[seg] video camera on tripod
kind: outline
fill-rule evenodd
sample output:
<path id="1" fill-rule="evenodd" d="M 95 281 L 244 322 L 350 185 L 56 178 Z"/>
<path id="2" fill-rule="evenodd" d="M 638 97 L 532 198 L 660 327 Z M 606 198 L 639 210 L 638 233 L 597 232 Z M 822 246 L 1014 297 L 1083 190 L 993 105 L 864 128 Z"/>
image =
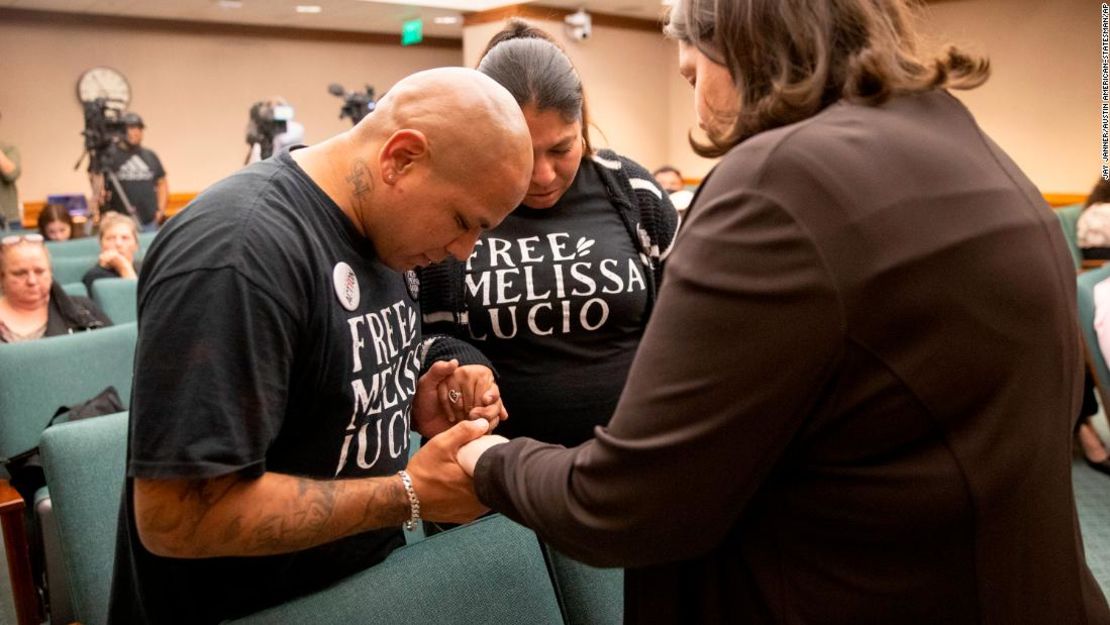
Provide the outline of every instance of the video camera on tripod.
<path id="1" fill-rule="evenodd" d="M 90 158 L 89 172 L 94 173 L 103 173 L 107 168 L 112 156 L 118 151 L 118 143 L 126 137 L 126 126 L 123 113 L 117 105 L 119 101 L 101 97 L 83 102 L 85 126 L 82 132 L 84 139 L 84 151 L 75 166 L 75 170 L 80 166 L 86 155 Z"/>
<path id="2" fill-rule="evenodd" d="M 254 103 L 249 110 L 249 119 L 246 136 L 246 141 L 252 148 L 257 144 L 260 148 L 260 159 L 270 158 L 274 151 L 274 138 L 286 133 L 294 115 L 294 108 L 280 98 L 275 97 Z M 250 153 L 247 160 L 251 159 Z"/>
<path id="3" fill-rule="evenodd" d="M 95 204 L 99 206 L 107 197 L 105 190 L 106 184 L 111 183 L 111 191 L 120 201 L 129 214 L 135 216 L 136 212 L 113 170 L 117 166 L 122 155 L 120 144 L 126 138 L 128 125 L 142 125 L 140 118 L 133 113 L 122 112 L 123 101 L 104 97 L 83 101 L 85 125 L 82 134 L 84 138 L 84 150 L 75 165 L 74 171 L 80 167 L 86 156 L 90 157 L 88 170 Z"/>
<path id="4" fill-rule="evenodd" d="M 344 99 L 344 103 L 340 110 L 339 118 L 349 118 L 354 126 L 364 117 L 375 109 L 374 88 L 367 84 L 364 92 L 347 92 L 339 83 L 331 83 L 328 88 L 328 92 Z"/>

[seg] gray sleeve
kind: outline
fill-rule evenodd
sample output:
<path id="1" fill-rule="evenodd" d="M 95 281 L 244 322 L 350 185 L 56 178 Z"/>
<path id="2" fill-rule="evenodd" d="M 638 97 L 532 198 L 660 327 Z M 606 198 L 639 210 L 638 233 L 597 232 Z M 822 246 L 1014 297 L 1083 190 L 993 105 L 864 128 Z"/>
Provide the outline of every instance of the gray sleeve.
<path id="1" fill-rule="evenodd" d="M 9 146 L 4 149 L 4 153 L 8 159 L 12 161 L 15 166 L 13 171 L 6 174 L 0 171 L 0 179 L 9 184 L 13 183 L 21 176 L 21 160 L 18 148 L 14 146 Z"/>

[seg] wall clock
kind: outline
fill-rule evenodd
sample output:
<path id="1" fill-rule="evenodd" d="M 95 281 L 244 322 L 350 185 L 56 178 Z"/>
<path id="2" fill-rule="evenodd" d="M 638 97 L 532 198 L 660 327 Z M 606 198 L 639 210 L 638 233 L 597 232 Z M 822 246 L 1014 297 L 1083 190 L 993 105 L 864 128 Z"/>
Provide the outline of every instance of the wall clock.
<path id="1" fill-rule="evenodd" d="M 90 102 L 98 98 L 107 98 L 109 107 L 121 110 L 127 109 L 131 99 L 131 89 L 129 83 L 122 73 L 114 69 L 102 66 L 92 68 L 82 73 L 77 82 L 77 95 L 79 100 L 83 102 Z"/>

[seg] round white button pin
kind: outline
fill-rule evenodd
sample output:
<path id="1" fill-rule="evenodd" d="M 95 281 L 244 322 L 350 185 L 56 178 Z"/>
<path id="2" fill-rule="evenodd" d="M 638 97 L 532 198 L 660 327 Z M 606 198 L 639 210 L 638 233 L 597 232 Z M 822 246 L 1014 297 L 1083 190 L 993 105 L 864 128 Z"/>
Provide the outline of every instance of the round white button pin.
<path id="1" fill-rule="evenodd" d="M 333 272 L 333 282 L 336 294 L 341 305 L 348 311 L 355 311 L 358 307 L 360 299 L 359 285 L 353 268 L 345 262 L 340 262 L 335 265 Z"/>

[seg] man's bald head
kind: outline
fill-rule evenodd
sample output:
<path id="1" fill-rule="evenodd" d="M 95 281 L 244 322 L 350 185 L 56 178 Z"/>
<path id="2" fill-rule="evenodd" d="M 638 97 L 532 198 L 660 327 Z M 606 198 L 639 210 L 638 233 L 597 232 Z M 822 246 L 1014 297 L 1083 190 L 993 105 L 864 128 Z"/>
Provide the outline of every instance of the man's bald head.
<path id="1" fill-rule="evenodd" d="M 437 174 L 449 180 L 475 180 L 483 170 L 495 175 L 500 184 L 512 185 L 517 176 L 525 182 L 531 170 L 532 151 L 529 130 L 520 108 L 511 94 L 495 81 L 477 71 L 465 68 L 437 68 L 412 74 L 395 84 L 376 104 L 375 110 L 360 123 L 358 130 L 373 134 L 379 140 L 385 140 L 398 130 L 410 129 L 424 133 Z"/>
<path id="2" fill-rule="evenodd" d="M 468 257 L 482 231 L 498 225 L 523 199 L 531 178 L 533 155 L 530 133 L 523 112 L 509 93 L 498 83 L 474 70 L 459 68 L 441 68 L 417 73 L 398 82 L 378 101 L 375 110 L 350 131 L 329 141 L 292 153 L 299 163 L 337 203 L 362 235 L 370 239 L 383 263 L 398 270 L 440 261 L 449 255 L 462 260 Z"/>

